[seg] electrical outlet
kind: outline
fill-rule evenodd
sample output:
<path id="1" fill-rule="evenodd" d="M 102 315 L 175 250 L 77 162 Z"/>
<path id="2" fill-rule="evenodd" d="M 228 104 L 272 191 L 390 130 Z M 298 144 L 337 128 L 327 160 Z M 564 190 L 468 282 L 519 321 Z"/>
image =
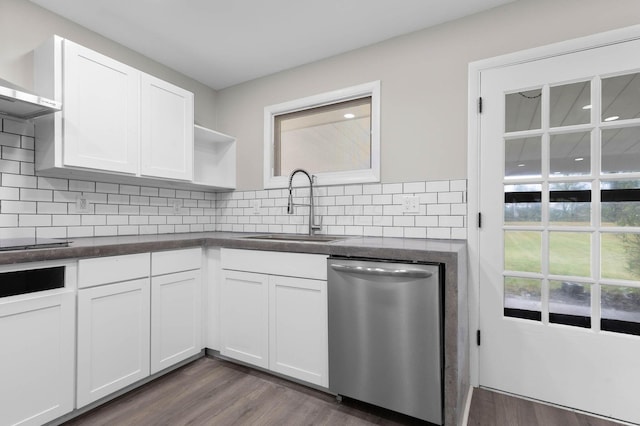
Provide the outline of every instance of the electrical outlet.
<path id="1" fill-rule="evenodd" d="M 405 195 L 402 199 L 402 209 L 403 213 L 411 213 L 415 214 L 420 212 L 420 208 L 419 197 L 417 196 Z"/>
<path id="2" fill-rule="evenodd" d="M 169 203 L 172 208 L 172 212 L 175 214 L 179 214 L 182 206 L 182 200 L 178 199 L 173 199 L 169 201 Z"/>
<path id="3" fill-rule="evenodd" d="M 257 199 L 255 199 L 250 201 L 251 211 L 252 214 L 256 215 L 260 214 L 260 201 Z"/>
<path id="4" fill-rule="evenodd" d="M 76 199 L 76 212 L 79 213 L 89 213 L 90 211 L 90 204 L 86 196 L 84 195 L 79 195 Z"/>

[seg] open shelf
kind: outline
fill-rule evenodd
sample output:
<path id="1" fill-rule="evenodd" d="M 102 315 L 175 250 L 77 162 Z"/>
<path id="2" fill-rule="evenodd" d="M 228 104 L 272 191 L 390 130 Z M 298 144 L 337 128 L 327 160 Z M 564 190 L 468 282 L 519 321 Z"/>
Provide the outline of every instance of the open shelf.
<path id="1" fill-rule="evenodd" d="M 194 184 L 217 188 L 223 190 L 233 190 L 236 186 L 236 142 L 235 138 L 195 124 L 194 129 Z"/>

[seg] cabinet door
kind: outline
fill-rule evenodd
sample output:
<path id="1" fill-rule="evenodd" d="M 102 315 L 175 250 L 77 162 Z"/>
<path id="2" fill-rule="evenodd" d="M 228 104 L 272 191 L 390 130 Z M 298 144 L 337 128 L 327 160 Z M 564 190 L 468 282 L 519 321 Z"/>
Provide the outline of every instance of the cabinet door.
<path id="1" fill-rule="evenodd" d="M 221 354 L 228 357 L 264 368 L 269 368 L 268 357 L 268 276 L 261 274 L 224 270 L 221 286 L 220 319 Z"/>
<path id="2" fill-rule="evenodd" d="M 75 343 L 74 339 L 75 301 L 74 293 L 68 292 L 60 294 L 31 298 L 12 302 L 0 303 L 0 340 L 2 347 L 0 352 L 0 425 L 41 425 L 73 410 L 74 387 Z"/>
<path id="3" fill-rule="evenodd" d="M 153 374 L 176 363 L 199 353 L 202 348 L 202 323 L 201 319 L 202 303 L 201 298 L 202 290 L 200 270 L 192 270 L 152 278 L 151 303 L 151 373 Z"/>
<path id="4" fill-rule="evenodd" d="M 148 278 L 78 290 L 78 343 L 77 404 L 78 408 L 127 386 L 149 375 L 150 307 L 150 284 Z"/>
<path id="5" fill-rule="evenodd" d="M 136 173 L 138 165 L 139 125 L 139 71 L 98 53 L 69 41 L 65 39 L 64 48 L 63 104 L 64 108 L 64 165 L 126 173 Z"/>
<path id="6" fill-rule="evenodd" d="M 328 323 L 326 281 L 279 276 L 270 276 L 269 289 L 269 310 L 270 314 L 269 327 L 270 369 L 280 373 L 328 388 Z"/>
<path id="7" fill-rule="evenodd" d="M 141 175 L 155 177 L 185 180 L 193 180 L 193 175 L 194 118 L 193 93 L 146 74 L 141 76 Z"/>

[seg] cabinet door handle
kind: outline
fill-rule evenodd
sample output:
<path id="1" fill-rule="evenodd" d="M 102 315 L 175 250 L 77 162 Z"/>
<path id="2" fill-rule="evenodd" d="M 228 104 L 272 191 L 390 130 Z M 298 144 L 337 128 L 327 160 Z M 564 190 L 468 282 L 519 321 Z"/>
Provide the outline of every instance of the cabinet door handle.
<path id="1" fill-rule="evenodd" d="M 331 268 L 336 271 L 339 272 L 364 275 L 385 276 L 404 278 L 427 278 L 432 276 L 432 273 L 428 271 L 420 269 L 392 269 L 377 267 L 353 266 L 338 264 L 330 264 Z"/>

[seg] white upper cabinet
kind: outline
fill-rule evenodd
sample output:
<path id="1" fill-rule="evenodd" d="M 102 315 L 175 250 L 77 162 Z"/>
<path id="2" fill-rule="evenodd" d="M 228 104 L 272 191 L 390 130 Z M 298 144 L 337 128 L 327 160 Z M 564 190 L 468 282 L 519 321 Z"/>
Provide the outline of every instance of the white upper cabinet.
<path id="1" fill-rule="evenodd" d="M 140 183 L 149 183 L 158 179 L 175 181 L 174 186 L 211 186 L 211 183 L 194 178 L 194 94 L 59 36 L 55 36 L 34 51 L 35 89 L 43 95 L 62 102 L 62 111 L 36 120 L 36 170 L 43 175 L 66 177 L 74 176 L 129 184 L 132 176 L 137 177 Z M 205 169 L 204 173 L 208 176 L 210 163 L 197 166 Z M 235 167 L 231 171 L 235 183 Z"/>
<path id="2" fill-rule="evenodd" d="M 140 72 L 128 66 L 68 40 L 64 40 L 63 61 L 64 141 L 64 165 L 134 174 L 137 172 L 139 130 Z"/>
<path id="3" fill-rule="evenodd" d="M 168 178 L 187 180 L 193 180 L 194 114 L 194 94 L 162 80 L 146 74 L 142 74 L 141 79 L 141 175 L 153 177 Z"/>

